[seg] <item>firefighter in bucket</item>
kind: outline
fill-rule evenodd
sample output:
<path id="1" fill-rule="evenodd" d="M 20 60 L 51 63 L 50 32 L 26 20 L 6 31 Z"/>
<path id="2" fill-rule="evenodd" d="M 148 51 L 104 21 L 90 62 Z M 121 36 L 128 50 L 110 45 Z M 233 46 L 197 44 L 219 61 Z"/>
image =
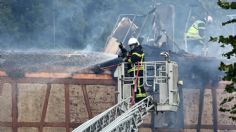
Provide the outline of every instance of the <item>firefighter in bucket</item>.
<path id="1" fill-rule="evenodd" d="M 142 63 L 143 61 L 144 63 L 144 56 L 143 49 L 139 42 L 136 38 L 132 37 L 133 38 L 130 38 L 128 42 L 128 46 L 130 47 L 130 51 L 128 53 L 127 51 L 120 42 L 119 48 L 121 49 L 121 55 L 118 56 L 122 57 L 125 62 L 128 62 L 127 66 L 128 68 L 128 73 L 132 78 L 134 75 L 134 82 L 131 88 L 132 88 L 132 96 L 135 100 L 135 104 L 136 103 L 147 97 L 146 90 L 144 89 L 143 80 L 143 73 L 144 67 Z"/>

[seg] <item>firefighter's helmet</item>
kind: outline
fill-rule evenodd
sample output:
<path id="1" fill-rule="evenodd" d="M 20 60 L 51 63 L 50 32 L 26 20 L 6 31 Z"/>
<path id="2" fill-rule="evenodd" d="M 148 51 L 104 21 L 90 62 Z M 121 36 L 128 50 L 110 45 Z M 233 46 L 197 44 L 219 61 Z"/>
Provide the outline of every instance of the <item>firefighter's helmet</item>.
<path id="1" fill-rule="evenodd" d="M 129 39 L 128 44 L 129 46 L 134 45 L 140 45 L 137 39 L 133 37 Z"/>
<path id="2" fill-rule="evenodd" d="M 211 16 L 207 16 L 207 21 L 209 22 L 213 22 L 213 17 Z"/>

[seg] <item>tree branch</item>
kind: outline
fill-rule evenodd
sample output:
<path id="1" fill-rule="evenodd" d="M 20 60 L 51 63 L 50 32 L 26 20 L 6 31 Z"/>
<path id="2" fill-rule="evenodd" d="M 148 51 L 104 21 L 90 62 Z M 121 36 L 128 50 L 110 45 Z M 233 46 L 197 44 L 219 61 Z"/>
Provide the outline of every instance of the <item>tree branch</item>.
<path id="1" fill-rule="evenodd" d="M 218 0 L 217 4 L 222 8 L 225 9 L 236 9 L 236 2 L 226 2 L 223 0 Z"/>
<path id="2" fill-rule="evenodd" d="M 236 23 L 236 19 L 233 19 L 222 23 L 222 26 L 224 26 L 228 24 L 235 23 Z"/>

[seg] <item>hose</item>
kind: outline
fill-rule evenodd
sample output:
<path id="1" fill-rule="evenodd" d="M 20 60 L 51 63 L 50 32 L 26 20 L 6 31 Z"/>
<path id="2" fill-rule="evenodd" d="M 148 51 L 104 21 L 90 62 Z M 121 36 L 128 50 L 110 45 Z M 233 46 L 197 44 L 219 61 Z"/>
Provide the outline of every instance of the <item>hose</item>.
<path id="1" fill-rule="evenodd" d="M 132 105 L 135 104 L 135 97 L 136 87 L 138 79 L 139 72 L 140 68 L 140 62 L 138 62 L 138 66 L 137 73 L 135 77 L 135 81 L 133 90 L 132 91 L 132 98 L 131 103 Z"/>
<path id="2" fill-rule="evenodd" d="M 100 67 L 100 69 L 104 70 L 114 67 L 118 66 L 120 64 L 117 64 L 113 65 L 104 67 Z"/>

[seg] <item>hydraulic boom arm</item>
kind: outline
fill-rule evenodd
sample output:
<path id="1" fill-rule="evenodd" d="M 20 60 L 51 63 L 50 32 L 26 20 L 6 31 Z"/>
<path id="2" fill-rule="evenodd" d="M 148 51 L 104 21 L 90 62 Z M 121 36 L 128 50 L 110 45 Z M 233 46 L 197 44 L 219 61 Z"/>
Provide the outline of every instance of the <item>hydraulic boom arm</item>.
<path id="1" fill-rule="evenodd" d="M 153 103 L 152 105 L 152 100 L 153 100 L 151 96 L 149 96 L 147 97 L 141 101 L 130 107 L 130 103 L 129 103 L 131 98 L 128 98 L 124 100 L 118 104 L 114 106 L 100 114 L 89 120 L 72 131 L 73 132 L 99 132 L 97 131 L 106 132 L 113 132 L 117 131 L 118 132 L 123 131 L 128 132 L 132 130 L 138 131 L 138 126 L 141 124 L 143 119 L 146 114 L 147 116 L 148 111 L 154 107 Z"/>

